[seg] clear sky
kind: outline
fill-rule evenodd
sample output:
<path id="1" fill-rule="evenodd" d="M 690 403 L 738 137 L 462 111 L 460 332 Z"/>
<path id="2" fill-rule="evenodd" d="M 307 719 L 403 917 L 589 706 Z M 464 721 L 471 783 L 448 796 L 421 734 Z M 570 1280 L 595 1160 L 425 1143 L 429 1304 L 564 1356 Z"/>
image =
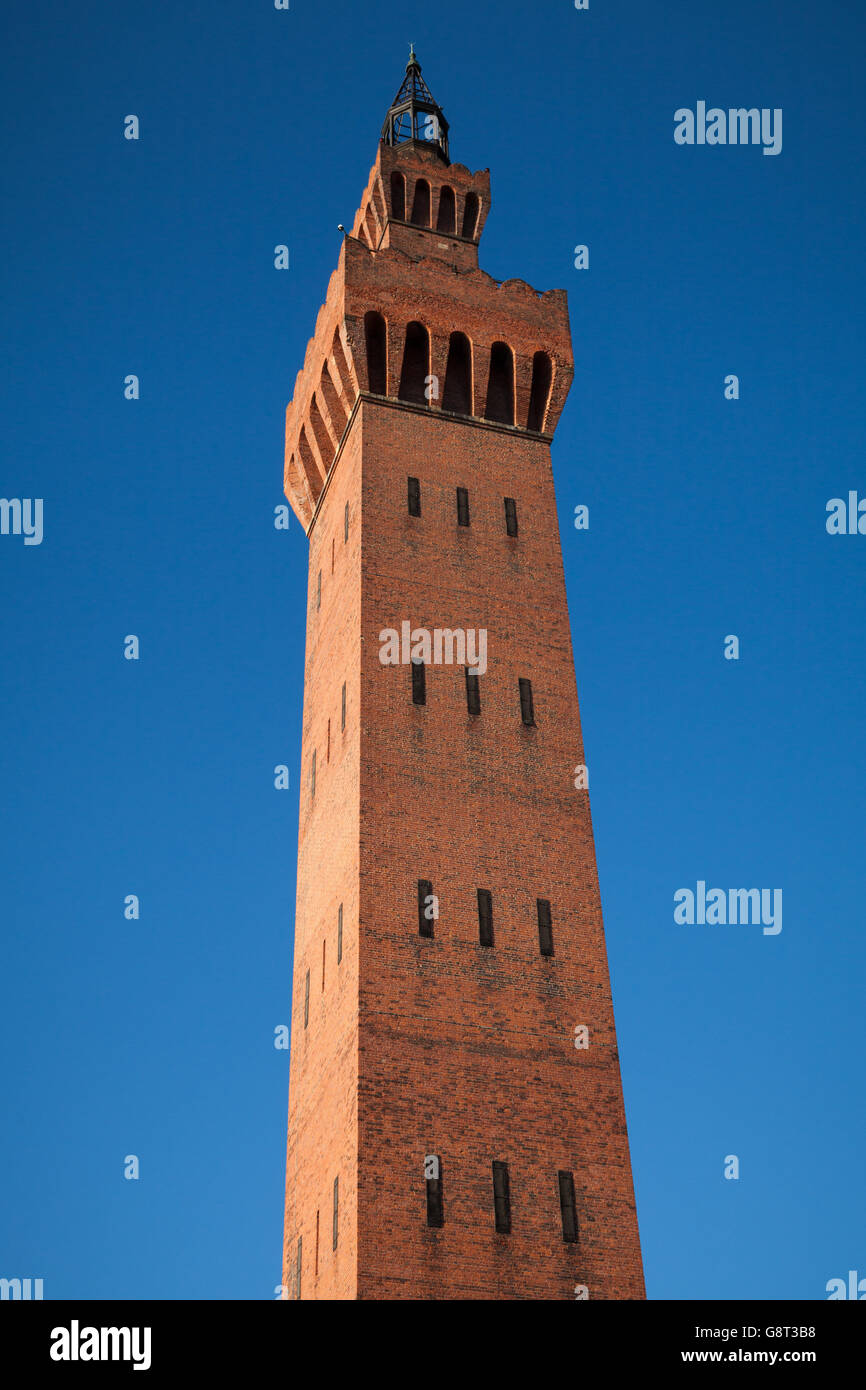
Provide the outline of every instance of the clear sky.
<path id="1" fill-rule="evenodd" d="M 5 318 L 0 495 L 45 500 L 42 545 L 0 534 L 2 708 L 0 861 L 2 1102 L 0 1276 L 44 1278 L 45 1297 L 271 1298 L 280 1279 L 288 1057 L 272 1040 L 290 1014 L 307 542 L 296 520 L 279 532 L 284 411 L 341 244 L 337 223 L 350 226 L 411 41 L 451 125 L 451 158 L 492 172 L 493 207 L 480 248 L 485 270 L 568 291 L 577 370 L 553 458 L 648 1295 L 652 1298 L 824 1298 L 827 1280 L 866 1268 L 863 1090 L 866 536 L 828 536 L 826 501 L 865 488 L 863 385 L 864 9 L 848 0 L 590 1 L 427 3 L 218 0 L 196 5 L 12 0 L 4 6 L 1 93 L 6 192 L 0 277 Z M 783 147 L 676 145 L 673 112 L 697 105 L 783 109 Z M 783 889 L 783 927 L 677 925 L 672 895 L 697 885 Z M 273 768 L 289 765 L 291 790 L 274 790 Z M 123 399 L 127 374 L 140 376 L 140 401 Z M 140 660 L 123 659 L 125 635 L 140 637 Z M 140 140 L 123 139 L 126 115 L 140 117 Z M 589 270 L 574 269 L 575 245 L 590 246 Z M 140 920 L 124 919 L 126 895 L 140 896 Z M 292 268 L 276 271 L 273 247 L 285 243 Z M 140 1180 L 123 1179 L 127 1154 L 139 1156 Z M 740 1158 L 739 1181 L 722 1177 L 726 1155 Z M 576 505 L 590 507 L 589 530 L 573 528 Z M 739 661 L 724 659 L 726 635 L 739 636 Z M 729 373 L 739 376 L 739 400 L 723 397 Z"/>

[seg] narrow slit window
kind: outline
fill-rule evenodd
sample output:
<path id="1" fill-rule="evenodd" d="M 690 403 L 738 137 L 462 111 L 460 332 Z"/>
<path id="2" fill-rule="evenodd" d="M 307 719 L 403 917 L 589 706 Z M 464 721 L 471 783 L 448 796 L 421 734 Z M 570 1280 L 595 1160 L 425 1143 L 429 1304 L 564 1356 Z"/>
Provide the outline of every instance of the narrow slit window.
<path id="1" fill-rule="evenodd" d="M 405 180 L 403 174 L 396 171 L 391 174 L 391 215 L 396 220 L 405 221 L 405 203 L 406 199 Z"/>
<path id="2" fill-rule="evenodd" d="M 511 1228 L 510 1190 L 508 1164 L 500 1161 L 494 1161 L 492 1165 L 493 1171 L 494 1205 L 495 1229 L 497 1233 L 510 1234 Z"/>
<path id="3" fill-rule="evenodd" d="M 345 505 L 344 520 L 344 542 L 348 542 L 349 524 L 349 504 L 348 501 Z"/>
<path id="4" fill-rule="evenodd" d="M 538 352 L 534 355 L 533 362 L 529 408 L 527 422 L 527 430 L 541 432 L 544 428 L 552 377 L 552 365 L 550 357 L 545 352 Z"/>
<path id="5" fill-rule="evenodd" d="M 477 193 L 471 192 L 466 195 L 461 236 L 469 240 L 474 238 L 480 203 Z"/>
<path id="6" fill-rule="evenodd" d="M 473 716 L 479 715 L 481 711 L 480 694 L 480 678 L 478 674 L 473 674 L 467 667 L 466 672 L 466 688 L 468 713 Z"/>
<path id="7" fill-rule="evenodd" d="M 442 409 L 449 412 L 468 415 L 472 413 L 473 390 L 472 385 L 472 348 L 469 340 L 463 333 L 455 332 L 450 335 L 442 403 Z"/>
<path id="8" fill-rule="evenodd" d="M 465 527 L 470 526 L 469 507 L 469 497 L 468 490 L 464 488 L 457 488 L 457 509 L 458 525 Z"/>
<path id="9" fill-rule="evenodd" d="M 506 527 L 507 535 L 515 538 L 518 534 L 518 525 L 515 499 L 507 497 L 504 499 L 505 509 Z"/>
<path id="10" fill-rule="evenodd" d="M 437 220 L 437 230 L 449 234 L 454 234 L 456 229 L 456 205 L 454 191 L 450 186 L 446 185 L 441 188 L 439 202 Z"/>
<path id="11" fill-rule="evenodd" d="M 559 1192 L 562 1220 L 563 1241 L 567 1243 L 576 1243 L 578 1239 L 578 1225 L 575 1196 L 574 1178 L 571 1171 L 560 1170 L 558 1174 Z"/>
<path id="12" fill-rule="evenodd" d="M 339 1218 L 339 1178 L 335 1176 L 333 1188 L 333 1220 L 332 1249 L 336 1251 L 338 1244 Z"/>
<path id="13" fill-rule="evenodd" d="M 307 970 L 305 978 L 304 1014 L 304 1028 L 308 1028 L 309 1016 L 310 977 L 310 971 Z"/>
<path id="14" fill-rule="evenodd" d="M 479 940 L 481 946 L 490 947 L 494 946 L 494 939 L 492 905 L 492 895 L 490 891 L 485 889 L 477 889 L 479 927 Z"/>
<path id="15" fill-rule="evenodd" d="M 340 904 L 338 910 L 337 941 L 337 963 L 341 963 L 343 951 L 343 905 Z"/>
<path id="16" fill-rule="evenodd" d="M 320 1213 L 317 1209 L 316 1216 L 316 1225 L 315 1229 L 316 1233 L 315 1242 L 315 1250 L 314 1273 L 316 1278 L 318 1277 L 319 1267 L 319 1223 Z"/>
<path id="17" fill-rule="evenodd" d="M 331 569 L 332 575 L 334 574 L 335 564 L 335 540 L 332 536 L 332 544 Z"/>
<path id="18" fill-rule="evenodd" d="M 551 905 L 549 901 L 538 899 L 537 905 L 539 940 L 540 953 L 544 956 L 552 957 L 554 953 L 552 933 Z"/>
<path id="19" fill-rule="evenodd" d="M 318 573 L 317 586 L 317 612 L 321 607 L 322 577 L 321 568 Z"/>
<path id="20" fill-rule="evenodd" d="M 522 723 L 529 728 L 535 725 L 532 685 L 529 679 L 519 678 L 519 687 Z"/>
<path id="21" fill-rule="evenodd" d="M 410 516 L 417 517 L 421 517 L 421 506 L 420 483 L 419 479 L 414 477 L 408 477 L 408 512 Z"/>
<path id="22" fill-rule="evenodd" d="M 407 324 L 398 393 L 399 399 L 416 403 L 425 406 L 429 406 L 430 398 L 427 391 L 430 368 L 430 341 L 428 329 L 417 320 Z"/>
<path id="23" fill-rule="evenodd" d="M 345 731 L 346 723 L 347 688 L 345 681 L 342 686 L 341 701 L 341 731 Z"/>
<path id="24" fill-rule="evenodd" d="M 426 679 L 424 663 L 413 658 L 411 664 L 412 696 L 412 702 L 416 705 L 426 705 Z"/>
<path id="25" fill-rule="evenodd" d="M 364 318 L 364 328 L 369 392 L 373 394 L 383 396 L 387 394 L 387 327 L 383 316 L 376 311 L 368 311 Z"/>
<path id="26" fill-rule="evenodd" d="M 424 179 L 417 179 L 415 186 L 411 216 L 410 220 L 413 224 L 430 227 L 431 200 L 431 192 L 429 183 Z"/>
<path id="27" fill-rule="evenodd" d="M 326 953 L 326 940 L 323 938 L 322 959 L 322 992 L 324 992 L 325 986 L 325 975 Z"/>
<path id="28" fill-rule="evenodd" d="M 295 1295 L 297 1301 L 301 1299 L 302 1254 L 302 1237 L 298 1237 L 296 1255 L 295 1282 Z"/>
<path id="29" fill-rule="evenodd" d="M 422 937 L 433 938 L 434 934 L 434 919 L 432 915 L 434 904 L 432 900 L 434 896 L 432 882 L 428 880 L 418 880 L 417 888 L 418 892 L 418 921 L 419 933 Z"/>
<path id="30" fill-rule="evenodd" d="M 439 1227 L 444 1226 L 444 1209 L 442 1183 L 441 1163 L 439 1157 L 434 1155 L 428 1155 L 425 1160 L 425 1170 L 427 1221 L 428 1226 Z"/>
<path id="31" fill-rule="evenodd" d="M 484 415 L 489 420 L 508 425 L 514 425 L 514 358 L 512 350 L 508 344 L 496 341 L 491 348 L 487 393 Z"/>
<path id="32" fill-rule="evenodd" d="M 316 790 L 316 772 L 317 752 L 314 748 L 312 755 L 311 770 L 311 795 L 314 799 Z"/>

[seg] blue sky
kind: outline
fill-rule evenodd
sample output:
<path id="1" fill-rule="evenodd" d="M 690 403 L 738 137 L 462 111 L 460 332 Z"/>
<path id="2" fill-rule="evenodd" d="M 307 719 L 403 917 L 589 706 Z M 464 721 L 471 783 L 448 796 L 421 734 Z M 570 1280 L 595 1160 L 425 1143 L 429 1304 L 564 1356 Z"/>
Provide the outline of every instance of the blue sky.
<path id="1" fill-rule="evenodd" d="M 5 6 L 1 94 L 7 192 L 0 280 L 9 348 L 2 377 L 3 497 L 44 498 L 43 544 L 0 535 L 2 706 L 0 864 L 0 1032 L 6 1138 L 0 1150 L 0 1276 L 44 1278 L 46 1297 L 270 1298 L 279 1279 L 288 1063 L 272 1032 L 289 1019 L 307 544 L 294 516 L 286 533 L 272 527 L 281 496 L 283 414 L 339 250 L 338 222 L 350 226 L 411 41 L 450 123 L 452 159 L 491 171 L 493 203 L 480 258 L 491 275 L 568 288 L 577 374 L 554 446 L 554 468 L 648 1293 L 652 1298 L 819 1298 L 829 1279 L 866 1266 L 862 1075 L 864 964 L 864 536 L 827 536 L 826 501 L 866 487 L 863 457 L 863 12 L 857 5 L 731 0 L 722 7 L 612 0 L 437 4 L 295 0 L 285 13 L 266 0 L 158 5 L 16 3 Z M 675 924 L 672 895 L 702 879 L 712 886 L 783 888 L 783 931 Z M 673 111 L 697 104 L 783 109 L 783 150 L 675 145 Z M 140 1181 L 123 1180 L 124 1155 L 140 1156 Z M 291 790 L 274 790 L 275 764 L 291 767 Z M 141 400 L 123 400 L 126 374 L 140 376 Z M 123 660 L 126 634 L 140 636 L 141 660 Z M 123 140 L 126 114 L 140 116 L 140 141 Z M 291 270 L 273 269 L 277 243 L 290 246 Z M 573 268 L 575 244 L 590 246 L 590 270 Z M 723 1180 L 725 1155 L 740 1157 L 740 1180 Z M 590 506 L 589 531 L 573 529 L 575 505 Z M 740 400 L 723 399 L 726 374 L 739 375 Z M 740 660 L 724 660 L 724 637 L 739 635 Z M 129 893 L 141 897 L 140 921 L 123 918 Z"/>

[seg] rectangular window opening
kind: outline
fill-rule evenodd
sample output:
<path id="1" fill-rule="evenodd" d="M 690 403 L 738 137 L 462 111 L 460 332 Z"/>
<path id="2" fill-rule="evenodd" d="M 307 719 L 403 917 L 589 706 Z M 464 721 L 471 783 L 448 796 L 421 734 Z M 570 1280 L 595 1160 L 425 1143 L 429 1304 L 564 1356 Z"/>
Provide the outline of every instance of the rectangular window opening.
<path id="1" fill-rule="evenodd" d="M 457 488 L 457 504 L 458 526 L 466 527 L 470 526 L 469 509 L 469 497 L 468 490 L 464 488 Z"/>
<path id="2" fill-rule="evenodd" d="M 346 682 L 344 682 L 342 686 L 341 705 L 341 731 L 345 731 L 346 723 L 346 715 L 347 695 Z"/>
<path id="3" fill-rule="evenodd" d="M 508 1164 L 500 1161 L 494 1161 L 492 1165 L 493 1171 L 494 1203 L 495 1227 L 497 1233 L 510 1234 L 511 1230 L 510 1190 Z"/>
<path id="4" fill-rule="evenodd" d="M 507 497 L 504 499 L 505 509 L 506 525 L 507 535 L 515 538 L 518 534 L 518 525 L 515 499 Z"/>
<path id="5" fill-rule="evenodd" d="M 552 934 L 551 906 L 549 900 L 537 900 L 539 940 L 540 953 L 544 956 L 552 957 L 554 953 Z"/>
<path id="6" fill-rule="evenodd" d="M 421 516 L 420 480 L 414 477 L 408 477 L 408 512 L 410 516 L 417 517 Z"/>
<path id="7" fill-rule="evenodd" d="M 348 542 L 349 528 L 349 504 L 347 500 L 345 505 L 344 522 L 344 542 Z"/>
<path id="8" fill-rule="evenodd" d="M 574 1180 L 572 1171 L 560 1170 L 558 1174 L 559 1192 L 562 1220 L 563 1241 L 567 1243 L 576 1243 L 578 1239 L 578 1224 L 576 1208 Z"/>
<path id="9" fill-rule="evenodd" d="M 314 799 L 316 790 L 316 772 L 317 752 L 314 748 L 312 755 L 311 768 L 311 795 Z"/>
<path id="10" fill-rule="evenodd" d="M 522 721 L 524 725 L 530 727 L 535 725 L 532 687 L 530 679 L 519 678 L 519 684 L 520 700 Z"/>
<path id="11" fill-rule="evenodd" d="M 480 678 L 478 674 L 472 674 L 467 666 L 466 673 L 466 684 L 467 706 L 468 712 L 470 716 L 475 716 L 480 715 L 481 710 L 480 693 Z"/>
<path id="12" fill-rule="evenodd" d="M 412 701 L 415 705 L 426 705 L 426 676 L 424 663 L 413 658 L 411 663 Z"/>
<path id="13" fill-rule="evenodd" d="M 427 901 L 434 899 L 432 882 L 428 880 L 418 880 L 418 914 L 419 934 L 423 937 L 432 938 L 434 934 L 434 918 L 431 914 L 435 905 L 432 901 Z"/>
<path id="14" fill-rule="evenodd" d="M 339 1215 L 339 1177 L 334 1178 L 333 1193 L 333 1224 L 332 1249 L 336 1251 L 338 1245 Z"/>
<path id="15" fill-rule="evenodd" d="M 442 1183 L 441 1163 L 437 1156 L 435 1163 L 436 1177 L 426 1177 L 427 1225 L 433 1227 L 442 1227 L 444 1223 L 444 1209 Z"/>
<path id="16" fill-rule="evenodd" d="M 305 980 L 304 1015 L 304 1028 L 308 1028 L 309 1016 L 310 977 L 310 971 L 307 969 Z"/>
<path id="17" fill-rule="evenodd" d="M 493 921 L 492 914 L 492 893 L 485 889 L 477 889 L 479 928 L 479 937 L 480 945 L 486 947 L 492 947 L 494 943 Z"/>

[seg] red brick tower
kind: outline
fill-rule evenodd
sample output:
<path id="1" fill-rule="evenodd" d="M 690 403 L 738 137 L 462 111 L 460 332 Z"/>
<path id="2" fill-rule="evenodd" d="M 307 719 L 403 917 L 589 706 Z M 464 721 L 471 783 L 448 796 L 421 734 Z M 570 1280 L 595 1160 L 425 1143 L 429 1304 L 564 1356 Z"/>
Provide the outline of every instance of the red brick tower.
<path id="1" fill-rule="evenodd" d="M 636 1299 L 645 1295 L 587 790 L 575 787 L 575 769 L 584 761 L 550 458 L 550 444 L 574 371 L 565 291 L 537 292 L 519 278 L 498 283 L 478 267 L 478 244 L 490 206 L 489 175 L 449 162 L 448 127 L 411 56 L 350 234 L 346 235 L 286 417 L 285 491 L 310 540 L 283 1278 L 290 1297 L 309 1299 Z"/>

